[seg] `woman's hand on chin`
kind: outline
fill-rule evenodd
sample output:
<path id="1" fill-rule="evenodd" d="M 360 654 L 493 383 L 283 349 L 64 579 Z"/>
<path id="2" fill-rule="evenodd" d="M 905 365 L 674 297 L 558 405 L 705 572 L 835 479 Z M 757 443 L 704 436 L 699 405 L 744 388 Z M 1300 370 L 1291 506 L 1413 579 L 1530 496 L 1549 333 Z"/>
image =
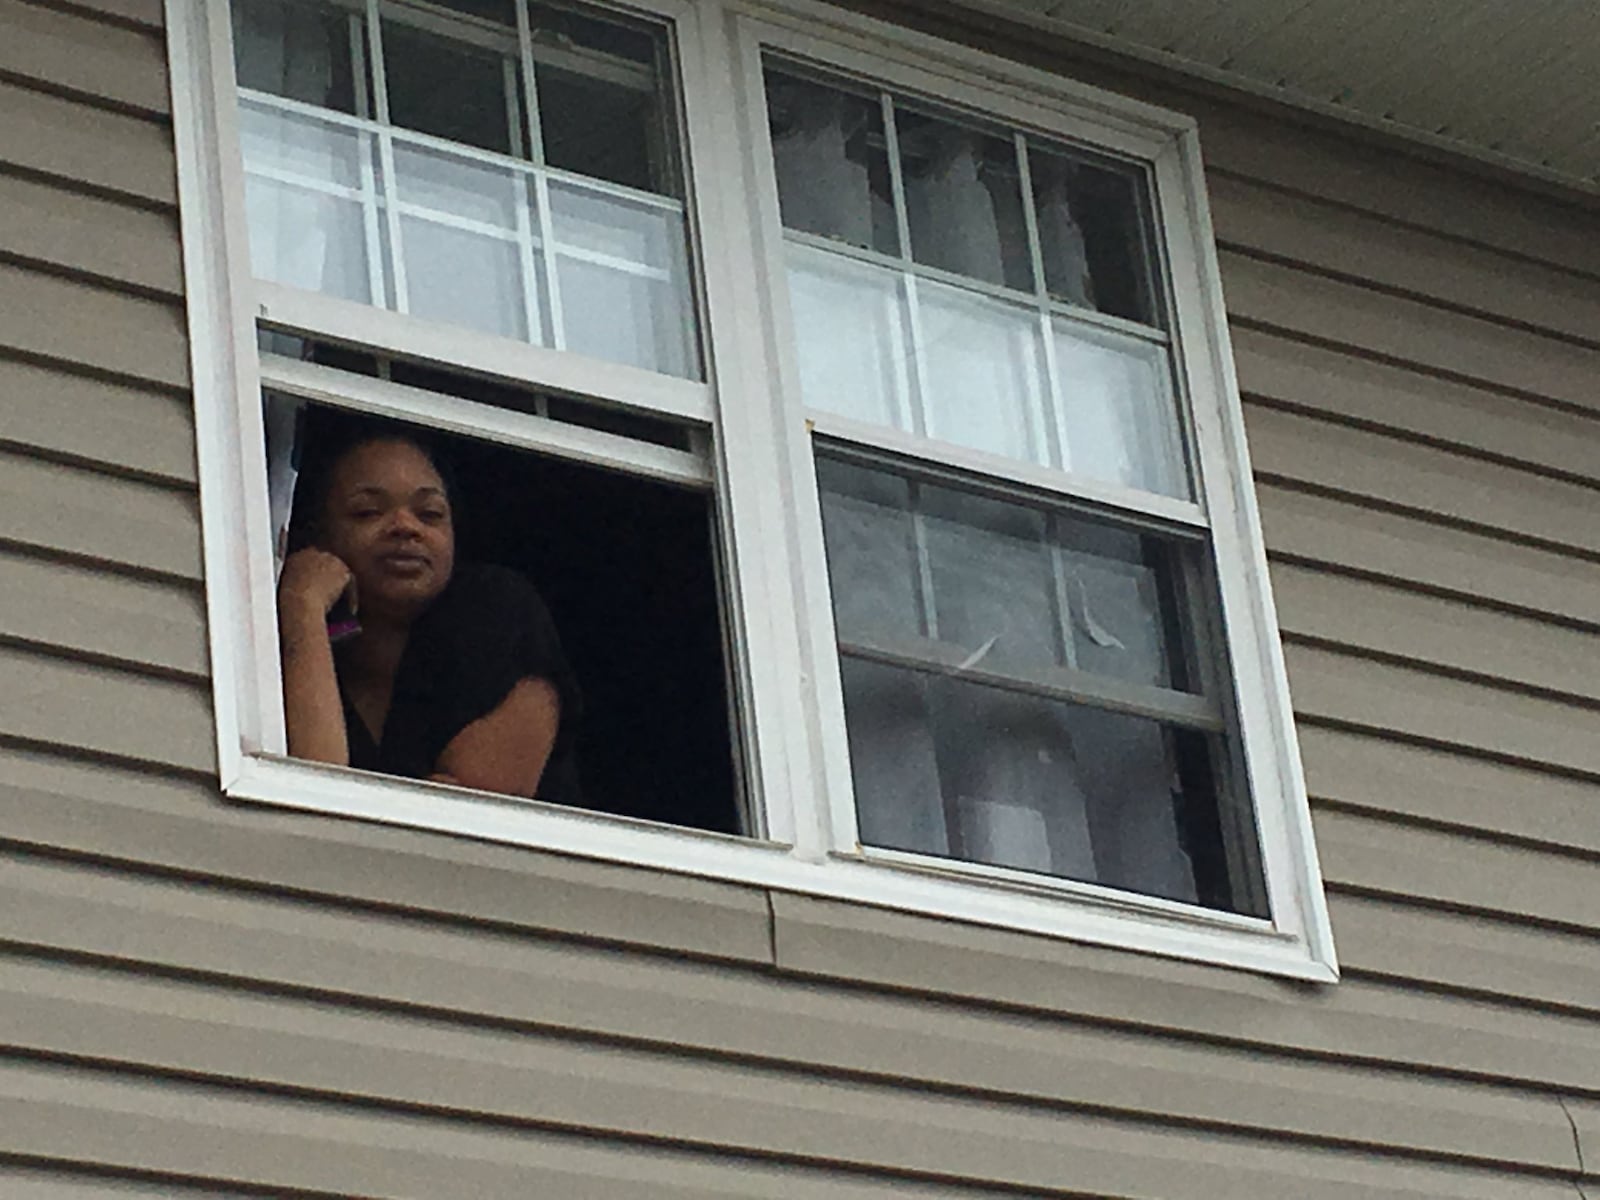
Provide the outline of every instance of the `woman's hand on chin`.
<path id="1" fill-rule="evenodd" d="M 338 556 L 316 547 L 308 547 L 292 553 L 285 561 L 278 583 L 278 594 L 280 614 L 314 615 L 319 620 L 325 617 L 342 595 L 348 593 L 352 614 L 357 608 L 356 584 L 349 566 Z"/>

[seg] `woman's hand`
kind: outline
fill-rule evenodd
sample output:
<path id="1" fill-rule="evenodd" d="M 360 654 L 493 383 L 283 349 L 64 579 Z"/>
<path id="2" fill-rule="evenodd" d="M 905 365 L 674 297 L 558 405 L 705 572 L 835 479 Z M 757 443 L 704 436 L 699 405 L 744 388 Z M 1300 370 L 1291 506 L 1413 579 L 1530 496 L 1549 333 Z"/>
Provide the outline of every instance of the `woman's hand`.
<path id="1" fill-rule="evenodd" d="M 307 547 L 293 553 L 285 561 L 278 583 L 278 601 L 281 618 L 290 615 L 305 617 L 313 614 L 321 621 L 342 596 L 348 594 L 352 613 L 356 610 L 357 600 L 355 580 L 349 566 L 336 555 L 315 547 Z"/>
<path id="2" fill-rule="evenodd" d="M 355 581 L 348 565 L 338 557 L 320 549 L 306 548 L 287 557 L 278 582 L 278 610 L 288 751 L 292 756 L 339 765 L 348 765 L 348 748 L 342 704 L 326 621 L 327 615 L 342 595 L 350 594 L 353 609 L 355 601 Z"/>

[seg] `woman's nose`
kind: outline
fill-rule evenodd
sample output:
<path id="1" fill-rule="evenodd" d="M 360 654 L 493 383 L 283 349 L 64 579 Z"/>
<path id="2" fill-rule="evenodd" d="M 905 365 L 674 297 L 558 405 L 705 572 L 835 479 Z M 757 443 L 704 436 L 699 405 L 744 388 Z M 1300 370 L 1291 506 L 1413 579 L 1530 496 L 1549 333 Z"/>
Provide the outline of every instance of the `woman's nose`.
<path id="1" fill-rule="evenodd" d="M 422 524 L 415 514 L 404 508 L 394 510 L 389 525 L 389 533 L 407 537 L 419 536 L 422 528 Z"/>

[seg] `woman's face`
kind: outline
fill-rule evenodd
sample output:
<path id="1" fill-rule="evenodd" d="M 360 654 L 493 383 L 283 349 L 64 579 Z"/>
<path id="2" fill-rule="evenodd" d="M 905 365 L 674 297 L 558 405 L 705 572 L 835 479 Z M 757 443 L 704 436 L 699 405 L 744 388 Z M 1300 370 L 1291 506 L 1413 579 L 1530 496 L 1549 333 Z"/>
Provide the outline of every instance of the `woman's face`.
<path id="1" fill-rule="evenodd" d="M 340 458 L 332 472 L 322 527 L 321 547 L 343 559 L 355 576 L 360 613 L 410 621 L 445 588 L 453 571 L 454 541 L 451 510 L 442 479 L 422 451 L 405 441 L 375 440 L 360 444 Z"/>

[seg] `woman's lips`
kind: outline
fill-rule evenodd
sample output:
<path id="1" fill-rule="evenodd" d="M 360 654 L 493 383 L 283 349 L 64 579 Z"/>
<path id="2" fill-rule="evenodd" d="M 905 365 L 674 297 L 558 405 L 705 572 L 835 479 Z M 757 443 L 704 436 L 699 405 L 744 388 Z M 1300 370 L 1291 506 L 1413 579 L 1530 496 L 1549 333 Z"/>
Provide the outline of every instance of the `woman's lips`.
<path id="1" fill-rule="evenodd" d="M 392 553 L 379 556 L 378 563 L 387 572 L 392 574 L 411 575 L 422 573 L 431 565 L 427 555 L 411 553 Z"/>

